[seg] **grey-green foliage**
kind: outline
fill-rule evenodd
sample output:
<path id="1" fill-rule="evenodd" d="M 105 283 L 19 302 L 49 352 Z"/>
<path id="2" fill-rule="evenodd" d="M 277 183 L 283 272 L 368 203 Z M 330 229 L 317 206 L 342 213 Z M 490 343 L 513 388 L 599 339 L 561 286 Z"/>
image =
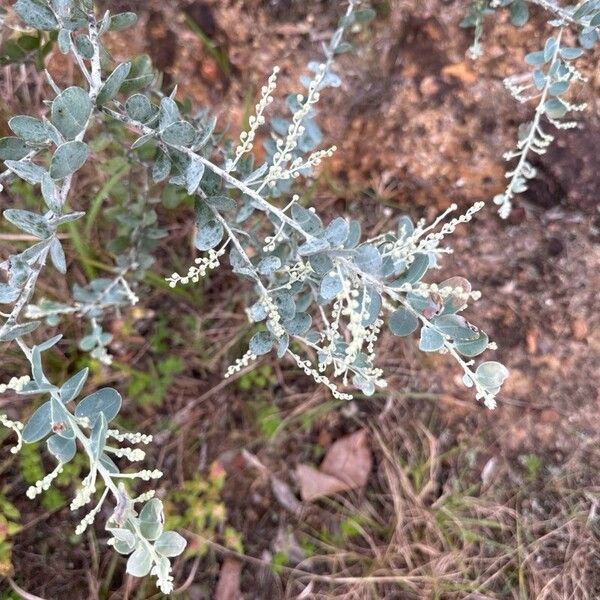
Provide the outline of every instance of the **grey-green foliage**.
<path id="1" fill-rule="evenodd" d="M 351 48 L 343 38 L 347 28 L 359 28 L 376 14 L 351 0 L 329 44 L 324 44 L 324 60 L 308 64 L 309 75 L 301 77 L 302 92 L 287 97 L 287 117 L 272 119 L 268 129 L 265 114 L 272 102 L 279 70 L 274 69 L 237 144 L 216 131 L 216 120 L 205 109 L 190 117 L 177 102 L 175 89 L 169 97 L 150 87 L 153 76 L 147 57 L 137 57 L 120 65 L 108 66 L 101 36 L 107 31 L 124 29 L 136 20 L 131 13 L 96 15 L 91 0 L 19 0 L 14 7 L 28 26 L 56 31 L 60 51 L 73 55 L 86 83 L 61 90 L 48 75 L 54 94 L 47 117 L 16 116 L 8 122 L 15 136 L 0 140 L 0 155 L 7 168 L 0 178 L 18 177 L 41 189 L 39 211 L 9 209 L 3 214 L 12 224 L 39 240 L 1 264 L 8 280 L 0 285 L 0 301 L 10 307 L 0 330 L 0 341 L 16 341 L 31 363 L 32 381 L 10 383 L 20 393 L 46 396 L 23 429 L 3 417 L 26 443 L 46 439 L 49 452 L 59 461 L 56 469 L 27 492 L 32 497 L 47 487 L 79 448 L 89 457 L 90 469 L 71 505 L 73 511 L 90 503 L 97 492 L 101 499 L 76 528 L 79 533 L 92 523 L 109 495 L 115 504 L 106 526 L 115 551 L 129 556 L 126 569 L 135 576 L 153 574 L 166 594 L 173 588 L 169 558 L 182 552 L 186 542 L 176 532 L 163 532 L 162 504 L 147 493 L 135 499 L 125 483 L 136 478 L 146 480 L 159 476 L 157 471 L 121 472 L 114 459 L 141 460 L 143 451 L 122 444 L 149 443 L 148 435 L 121 433 L 111 425 L 121 409 L 121 395 L 111 387 L 82 395 L 88 371 L 77 372 L 61 385 L 50 383 L 43 373 L 41 354 L 59 341 L 59 336 L 30 347 L 24 338 L 44 320 L 55 326 L 64 314 L 88 319 L 90 327 L 78 346 L 109 365 L 111 334 L 102 329 L 103 316 L 139 301 L 134 290 L 153 261 L 152 252 L 166 231 L 159 226 L 153 206 L 153 185 L 195 197 L 195 244 L 201 254 L 184 276 L 175 273 L 167 280 L 172 287 L 197 281 L 224 260 L 247 285 L 253 297 L 246 312 L 257 327 L 246 352 L 228 368 L 226 376 L 233 375 L 259 356 L 273 352 L 280 358 L 286 357 L 339 398 L 350 400 L 352 388 L 369 395 L 387 383 L 377 363 L 376 343 L 385 324 L 396 337 L 418 336 L 421 351 L 449 354 L 464 373 L 464 382 L 491 409 L 508 371 L 499 362 L 487 361 L 475 366 L 472 358 L 495 346 L 460 313 L 479 296 L 465 279 L 457 276 L 435 284 L 430 278 L 447 249 L 443 240 L 484 206 L 480 202 L 452 219 L 453 205 L 431 225 L 402 216 L 390 230 L 371 238 L 362 237 L 360 221 L 339 216 L 327 223 L 294 192 L 297 182 L 307 178 L 336 148 L 319 149 L 323 137 L 317 125 L 317 103 L 328 88 L 341 86 L 341 77 L 333 71 L 337 55 Z M 112 131 L 120 125 L 135 133 L 127 157 L 146 183 L 127 206 L 108 209 L 118 224 L 116 238 L 107 245 L 116 256 L 113 274 L 74 287 L 72 304 L 47 298 L 33 300 L 36 282 L 49 259 L 60 274 L 68 268 L 58 233 L 61 226 L 83 216 L 67 207 L 73 177 L 91 158 L 90 125 Z M 266 128 L 267 159 L 256 165 L 252 144 Z"/>
<path id="2" fill-rule="evenodd" d="M 546 122 L 558 129 L 569 129 L 577 126 L 576 122 L 562 119 L 570 113 L 584 110 L 585 104 L 573 103 L 570 88 L 575 81 L 581 83 L 586 81 L 574 64 L 575 60 L 594 47 L 600 36 L 600 0 L 583 0 L 575 4 L 563 5 L 554 0 L 471 0 L 466 17 L 460 25 L 476 29 L 471 53 L 475 58 L 482 53 L 481 42 L 484 18 L 500 7 L 510 7 L 512 24 L 521 27 L 529 20 L 529 4 L 543 9 L 548 19 L 548 24 L 556 30 L 556 34 L 547 38 L 542 48 L 526 55 L 524 60 L 529 68 L 533 68 L 530 79 L 524 81 L 521 75 L 505 78 L 505 86 L 519 103 L 537 103 L 532 120 L 521 125 L 516 149 L 505 154 L 506 161 L 515 161 L 514 168 L 506 173 L 509 182 L 504 192 L 494 198 L 500 217 L 507 218 L 511 212 L 514 196 L 527 190 L 527 181 L 536 176 L 536 171 L 530 160 L 531 154 L 543 155 L 554 140 L 554 135 L 546 132 Z M 565 46 L 566 29 L 572 29 L 577 35 L 579 46 Z"/>

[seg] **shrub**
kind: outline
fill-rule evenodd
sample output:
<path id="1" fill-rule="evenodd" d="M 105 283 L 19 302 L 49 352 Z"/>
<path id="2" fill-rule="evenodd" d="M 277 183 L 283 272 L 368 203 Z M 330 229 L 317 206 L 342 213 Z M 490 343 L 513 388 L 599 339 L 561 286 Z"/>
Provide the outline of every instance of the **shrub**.
<path id="1" fill-rule="evenodd" d="M 540 6 L 548 14 L 548 24 L 556 30 L 556 34 L 547 38 L 542 49 L 525 55 L 525 63 L 534 70 L 531 74 L 511 76 L 505 79 L 505 85 L 513 97 L 520 103 L 536 103 L 533 119 L 520 127 L 516 149 L 505 153 L 504 158 L 508 161 L 516 161 L 514 168 L 506 173 L 508 184 L 504 192 L 494 197 L 494 203 L 499 206 L 498 212 L 503 219 L 510 215 L 514 196 L 527 190 L 527 181 L 536 176 L 536 170 L 530 161 L 532 154 L 543 155 L 554 140 L 554 134 L 548 133 L 546 122 L 559 130 L 577 127 L 577 121 L 562 121 L 567 114 L 584 110 L 587 104 L 572 102 L 569 92 L 573 82 L 586 82 L 585 78 L 574 65 L 574 61 L 584 54 L 584 50 L 593 48 L 599 38 L 600 20 L 600 0 L 585 0 L 573 5 L 563 7 L 553 0 L 472 0 L 462 26 L 475 28 L 475 37 L 470 52 L 473 57 L 477 57 L 483 52 L 481 43 L 484 17 L 499 7 L 509 7 L 513 25 L 521 27 L 529 20 L 529 4 Z M 568 28 L 576 30 L 580 47 L 565 46 L 564 39 Z"/>
<path id="2" fill-rule="evenodd" d="M 14 135 L 0 140 L 0 157 L 7 167 L 0 179 L 19 178 L 42 192 L 38 212 L 14 208 L 3 211 L 8 222 L 39 241 L 3 262 L 7 282 L 0 284 L 0 302 L 11 307 L 0 329 L 0 341 L 16 343 L 31 364 L 31 374 L 13 378 L 1 389 L 46 398 L 24 425 L 2 414 L 0 421 L 15 432 L 19 444 L 44 441 L 57 467 L 27 490 L 30 499 L 47 489 L 80 449 L 89 461 L 89 470 L 70 505 L 73 511 L 96 502 L 76 528 L 78 534 L 90 526 L 110 496 L 114 507 L 106 525 L 110 546 L 128 557 L 127 571 L 136 576 L 154 574 L 163 593 L 173 590 L 170 559 L 184 551 L 185 540 L 174 531 L 164 531 L 163 505 L 152 491 L 135 496 L 130 487 L 136 480 L 148 481 L 162 476 L 158 470 L 121 471 L 114 460 L 141 461 L 152 436 L 122 431 L 111 425 L 123 404 L 119 391 L 107 387 L 83 396 L 89 369 L 82 369 L 63 382 L 51 381 L 45 373 L 43 357 L 62 337 L 27 342 L 43 320 L 54 326 L 68 314 L 88 321 L 90 330 L 78 343 L 80 349 L 109 366 L 111 334 L 103 330 L 103 316 L 136 304 L 141 279 L 153 262 L 152 252 L 166 232 L 159 225 L 146 188 L 126 207 L 112 212 L 119 224 L 118 235 L 108 246 L 116 256 L 112 275 L 94 279 L 84 286 L 74 285 L 72 304 L 34 297 L 37 281 L 48 261 L 60 275 L 68 268 L 58 231 L 85 214 L 68 208 L 74 174 L 92 158 L 92 137 L 102 128 L 113 136 L 117 125 L 136 135 L 126 155 L 131 165 L 155 184 L 181 188 L 195 200 L 195 246 L 201 254 L 184 274 L 173 273 L 167 280 L 171 287 L 195 283 L 224 260 L 255 294 L 247 315 L 257 326 L 246 353 L 228 367 L 227 378 L 269 352 L 290 360 L 339 399 L 352 399 L 351 388 L 368 395 L 387 384 L 376 360 L 376 343 L 385 325 L 394 336 L 407 337 L 418 332 L 421 351 L 451 354 L 462 371 L 464 383 L 491 409 L 508 372 L 495 360 L 474 365 L 474 358 L 495 345 L 460 313 L 479 295 L 462 276 L 435 283 L 422 280 L 450 250 L 444 240 L 484 206 L 478 202 L 456 217 L 454 204 L 431 224 L 402 217 L 390 231 L 363 240 L 359 221 L 337 217 L 325 225 L 313 207 L 304 206 L 294 188 L 296 181 L 306 180 L 335 147 L 321 149 L 322 136 L 316 121 L 316 106 L 326 87 L 339 87 L 341 79 L 334 69 L 336 55 L 352 50 L 343 33 L 371 20 L 375 12 L 351 0 L 329 44 L 324 45 L 324 60 L 307 65 L 311 75 L 302 77 L 304 90 L 285 99 L 290 117 L 271 119 L 264 163 L 256 165 L 252 152 L 277 87 L 278 68 L 274 69 L 238 142 L 225 139 L 207 110 L 186 119 L 174 93 L 165 96 L 156 85 L 153 71 L 145 56 L 112 66 L 102 46 L 104 33 L 133 26 L 136 16 L 130 13 L 96 15 L 91 0 L 17 0 L 13 8 L 29 27 L 48 32 L 62 53 L 72 56 L 85 83 L 61 89 L 47 73 L 54 96 L 46 119 L 17 115 L 8 122 Z"/>

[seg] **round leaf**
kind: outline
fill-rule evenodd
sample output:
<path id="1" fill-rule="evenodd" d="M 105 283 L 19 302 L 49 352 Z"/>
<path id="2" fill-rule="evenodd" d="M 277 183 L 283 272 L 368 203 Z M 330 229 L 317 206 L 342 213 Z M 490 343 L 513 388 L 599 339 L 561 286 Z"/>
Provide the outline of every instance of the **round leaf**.
<path id="1" fill-rule="evenodd" d="M 392 333 L 397 336 L 407 336 L 413 333 L 418 327 L 418 320 L 416 316 L 411 313 L 408 309 L 402 307 L 393 312 L 388 321 L 388 325 Z"/>
<path id="2" fill-rule="evenodd" d="M 117 95 L 131 68 L 131 62 L 119 64 L 107 79 L 99 92 L 96 101 L 97 105 L 101 106 L 111 100 Z"/>
<path id="3" fill-rule="evenodd" d="M 50 166 L 50 176 L 54 179 L 61 179 L 72 174 L 81 168 L 88 158 L 89 152 L 87 145 L 79 141 L 69 141 L 59 146 L 53 156 Z"/>
<path id="4" fill-rule="evenodd" d="M 51 116 L 51 120 L 54 125 L 66 139 L 72 140 L 85 128 L 92 109 L 91 103 L 87 93 L 81 88 L 74 86 L 68 88 L 56 97 L 52 104 Z"/>
<path id="5" fill-rule="evenodd" d="M 65 464 L 71 461 L 74 457 L 76 453 L 76 443 L 74 438 L 67 438 L 56 435 L 52 435 L 46 442 L 49 452 L 59 461 Z"/>
<path id="6" fill-rule="evenodd" d="M 186 547 L 186 540 L 181 535 L 174 531 L 164 531 L 155 542 L 154 549 L 163 556 L 168 557 L 174 557 L 180 555 Z"/>
<path id="7" fill-rule="evenodd" d="M 104 388 L 91 394 L 83 399 L 76 407 L 75 414 L 78 418 L 87 417 L 93 423 L 99 414 L 102 412 L 108 423 L 119 413 L 122 401 L 121 396 L 114 388 Z"/>
<path id="8" fill-rule="evenodd" d="M 27 443 L 34 443 L 44 438 L 51 430 L 51 406 L 50 402 L 45 402 L 35 411 L 22 431 L 23 441 Z"/>
<path id="9" fill-rule="evenodd" d="M 149 573 L 152 566 L 152 557 L 149 551 L 145 545 L 139 545 L 138 547 L 128 559 L 126 569 L 128 573 L 136 577 L 144 577 Z"/>

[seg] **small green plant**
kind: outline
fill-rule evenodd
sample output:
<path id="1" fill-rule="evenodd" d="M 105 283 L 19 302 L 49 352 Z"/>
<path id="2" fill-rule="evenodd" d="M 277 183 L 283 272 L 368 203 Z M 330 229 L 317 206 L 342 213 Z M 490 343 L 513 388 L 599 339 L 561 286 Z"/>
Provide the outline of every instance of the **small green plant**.
<path id="1" fill-rule="evenodd" d="M 158 361 L 155 367 L 152 362 L 147 373 L 142 371 L 131 369 L 127 369 L 131 376 L 131 380 L 127 389 L 128 395 L 142 406 L 156 406 L 162 404 L 171 385 L 175 377 L 183 371 L 184 367 L 183 361 L 179 357 L 173 356 Z"/>
<path id="2" fill-rule="evenodd" d="M 227 511 L 222 499 L 221 494 L 226 478 L 226 473 L 218 463 L 213 463 L 206 478 L 196 476 L 192 480 L 186 481 L 177 488 L 170 492 L 166 500 L 166 505 L 169 509 L 169 516 L 167 520 L 167 525 L 172 528 L 186 529 L 197 535 L 196 539 L 192 540 L 186 551 L 188 556 L 201 556 L 208 552 L 210 541 L 218 541 L 228 548 L 239 553 L 243 553 L 243 546 L 241 536 L 235 529 L 227 525 Z"/>
<path id="3" fill-rule="evenodd" d="M 19 523 L 20 517 L 19 511 L 12 503 L 8 501 L 3 491 L 0 491 L 0 577 L 5 577 L 13 575 L 12 552 L 12 537 L 20 531 L 21 527 Z"/>

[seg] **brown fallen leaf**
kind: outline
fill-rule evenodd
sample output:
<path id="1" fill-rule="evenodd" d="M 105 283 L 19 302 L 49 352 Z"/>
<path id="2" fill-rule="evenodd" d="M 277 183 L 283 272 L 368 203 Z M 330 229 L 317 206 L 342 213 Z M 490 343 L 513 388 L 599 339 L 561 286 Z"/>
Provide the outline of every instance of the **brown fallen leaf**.
<path id="1" fill-rule="evenodd" d="M 367 482 L 372 465 L 372 458 L 368 443 L 366 430 L 361 430 L 336 441 L 328 450 L 319 470 L 307 465 L 298 465 L 296 472 L 303 500 L 308 501 L 324 496 L 364 486 Z"/>
<path id="2" fill-rule="evenodd" d="M 350 488 L 341 480 L 333 476 L 325 474 L 309 465 L 299 464 L 296 470 L 296 474 L 300 487 L 301 496 L 304 501 L 310 501 L 320 497 L 334 494 Z"/>
<path id="3" fill-rule="evenodd" d="M 219 580 L 216 587 L 214 596 L 215 600 L 241 600 L 240 585 L 240 579 L 242 566 L 242 562 L 233 557 L 227 556 L 224 560 L 220 571 Z"/>
<path id="4" fill-rule="evenodd" d="M 337 441 L 329 448 L 319 470 L 340 479 L 351 487 L 360 487 L 366 484 L 372 465 L 372 459 L 370 450 L 368 446 L 367 430 L 360 430 Z"/>

